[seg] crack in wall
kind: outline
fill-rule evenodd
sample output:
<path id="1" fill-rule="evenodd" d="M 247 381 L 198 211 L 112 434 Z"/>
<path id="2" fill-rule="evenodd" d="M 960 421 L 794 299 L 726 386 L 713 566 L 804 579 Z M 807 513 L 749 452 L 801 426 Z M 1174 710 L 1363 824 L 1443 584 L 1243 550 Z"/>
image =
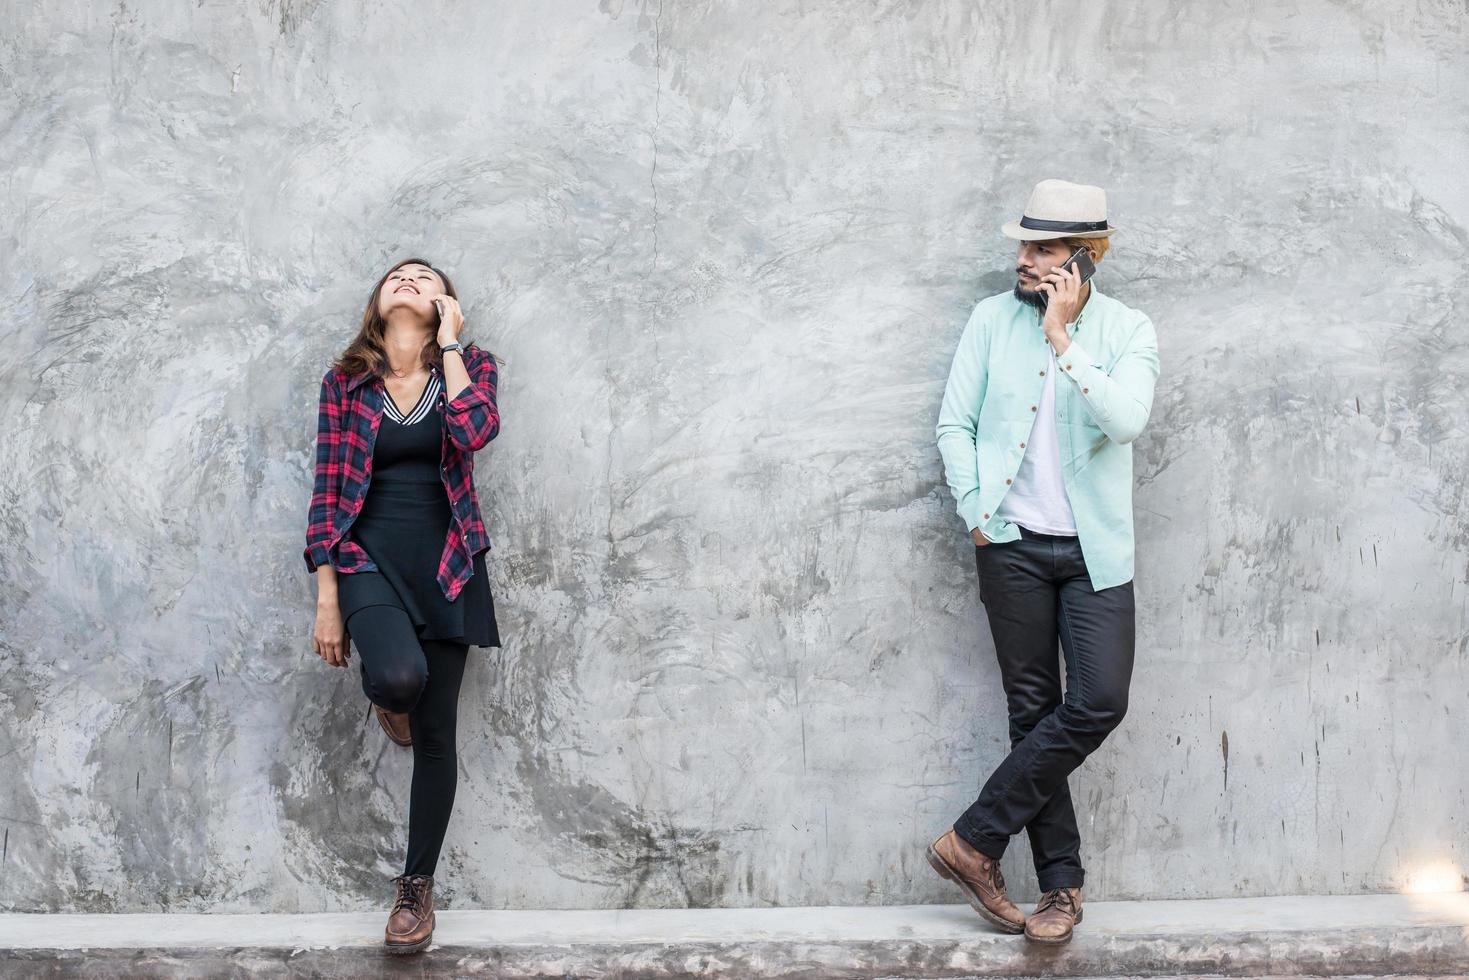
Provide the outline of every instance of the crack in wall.
<path id="1" fill-rule="evenodd" d="M 660 243 L 659 238 L 659 201 L 657 184 L 658 148 L 658 136 L 661 123 L 661 20 L 663 12 L 663 2 L 659 0 L 658 11 L 654 18 L 654 63 L 655 85 L 654 121 L 651 135 L 652 147 L 652 159 L 649 179 L 652 196 L 652 235 L 653 247 L 651 275 L 656 275 L 658 264 Z"/>

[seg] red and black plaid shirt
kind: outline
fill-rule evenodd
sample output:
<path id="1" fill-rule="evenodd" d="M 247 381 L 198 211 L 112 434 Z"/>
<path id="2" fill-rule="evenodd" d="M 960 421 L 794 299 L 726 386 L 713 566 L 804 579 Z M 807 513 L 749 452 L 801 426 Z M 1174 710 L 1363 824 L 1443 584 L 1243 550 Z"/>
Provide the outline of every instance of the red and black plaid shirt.
<path id="1" fill-rule="evenodd" d="M 381 379 L 364 372 L 350 377 L 329 368 L 321 381 L 314 487 L 309 512 L 305 561 L 309 572 L 329 563 L 340 573 L 378 570 L 366 551 L 348 534 L 363 505 L 370 481 L 373 451 L 384 408 L 385 388 Z M 473 454 L 498 435 L 500 421 L 496 401 L 497 370 L 492 355 L 472 346 L 462 352 L 471 384 L 452 399 L 444 389 L 436 396 L 443 421 L 441 472 L 453 515 L 436 577 L 446 597 L 452 602 L 473 575 L 473 555 L 490 546 L 473 482 Z"/>

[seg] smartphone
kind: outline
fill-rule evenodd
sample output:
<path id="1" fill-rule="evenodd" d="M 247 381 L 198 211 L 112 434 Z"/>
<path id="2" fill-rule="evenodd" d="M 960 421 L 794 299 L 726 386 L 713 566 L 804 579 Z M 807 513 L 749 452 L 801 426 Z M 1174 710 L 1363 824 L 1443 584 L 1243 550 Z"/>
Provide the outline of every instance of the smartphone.
<path id="1" fill-rule="evenodd" d="M 1067 260 L 1062 264 L 1063 268 L 1071 269 L 1080 273 L 1081 283 L 1085 284 L 1095 272 L 1096 268 L 1087 247 L 1082 246 L 1077 248 Z"/>
<path id="2" fill-rule="evenodd" d="M 1060 267 L 1074 270 L 1079 272 L 1081 276 L 1081 283 L 1084 284 L 1091 278 L 1095 271 L 1095 265 L 1090 256 L 1090 252 L 1084 245 L 1076 249 Z M 1043 309 L 1048 305 L 1048 293 L 1040 292 L 1041 302 Z"/>

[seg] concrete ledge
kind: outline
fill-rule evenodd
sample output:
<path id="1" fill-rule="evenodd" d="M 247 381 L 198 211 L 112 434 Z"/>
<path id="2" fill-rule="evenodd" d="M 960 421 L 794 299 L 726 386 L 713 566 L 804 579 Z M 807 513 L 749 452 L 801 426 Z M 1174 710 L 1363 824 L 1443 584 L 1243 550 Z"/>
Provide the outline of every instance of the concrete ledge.
<path id="1" fill-rule="evenodd" d="M 1084 921 L 1071 945 L 1050 951 L 989 930 L 966 906 L 600 911 L 440 911 L 434 945 L 419 957 L 386 957 L 379 946 L 386 912 L 286 915 L 272 914 L 0 915 L 0 975 L 32 977 L 308 975 L 333 978 L 373 975 L 536 977 L 925 977 L 1131 974 L 1290 975 L 1407 974 L 1448 976 L 1469 974 L 1469 893 L 1413 896 L 1396 895 L 1087 903 Z"/>

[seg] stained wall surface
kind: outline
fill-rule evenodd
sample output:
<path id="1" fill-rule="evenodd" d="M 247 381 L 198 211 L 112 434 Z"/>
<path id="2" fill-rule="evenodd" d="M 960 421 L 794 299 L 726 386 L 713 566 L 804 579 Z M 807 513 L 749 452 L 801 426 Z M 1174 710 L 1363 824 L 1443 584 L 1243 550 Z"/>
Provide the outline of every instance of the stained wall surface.
<path id="1" fill-rule="evenodd" d="M 952 351 L 973 303 L 1012 284 L 1014 245 L 998 233 L 1045 176 L 1105 185 L 1118 233 L 1096 281 L 1158 325 L 1162 374 L 1152 419 L 1135 447 L 1139 650 L 1127 721 L 1073 778 L 1091 898 L 1161 898 L 1465 887 L 1469 686 L 1468 344 L 1468 14 L 1461 2 L 1277 3 L 643 2 L 7 3 L 0 40 L 0 406 L 0 907 L 13 910 L 306 910 L 375 907 L 402 864 L 411 759 L 376 728 L 354 667 L 326 668 L 310 651 L 316 589 L 302 559 L 320 374 L 353 334 L 371 285 L 393 260 L 421 253 L 455 277 L 473 337 L 502 356 L 503 434 L 476 458 L 505 648 L 473 651 L 460 704 L 460 785 L 439 876 L 443 902 L 460 908 L 921 903 L 958 900 L 925 866 L 921 849 L 962 811 L 1006 749 L 1004 703 L 966 537 L 945 487 L 932 431 Z M 1035 894 L 1023 838 L 1004 863 L 1017 892 Z"/>

